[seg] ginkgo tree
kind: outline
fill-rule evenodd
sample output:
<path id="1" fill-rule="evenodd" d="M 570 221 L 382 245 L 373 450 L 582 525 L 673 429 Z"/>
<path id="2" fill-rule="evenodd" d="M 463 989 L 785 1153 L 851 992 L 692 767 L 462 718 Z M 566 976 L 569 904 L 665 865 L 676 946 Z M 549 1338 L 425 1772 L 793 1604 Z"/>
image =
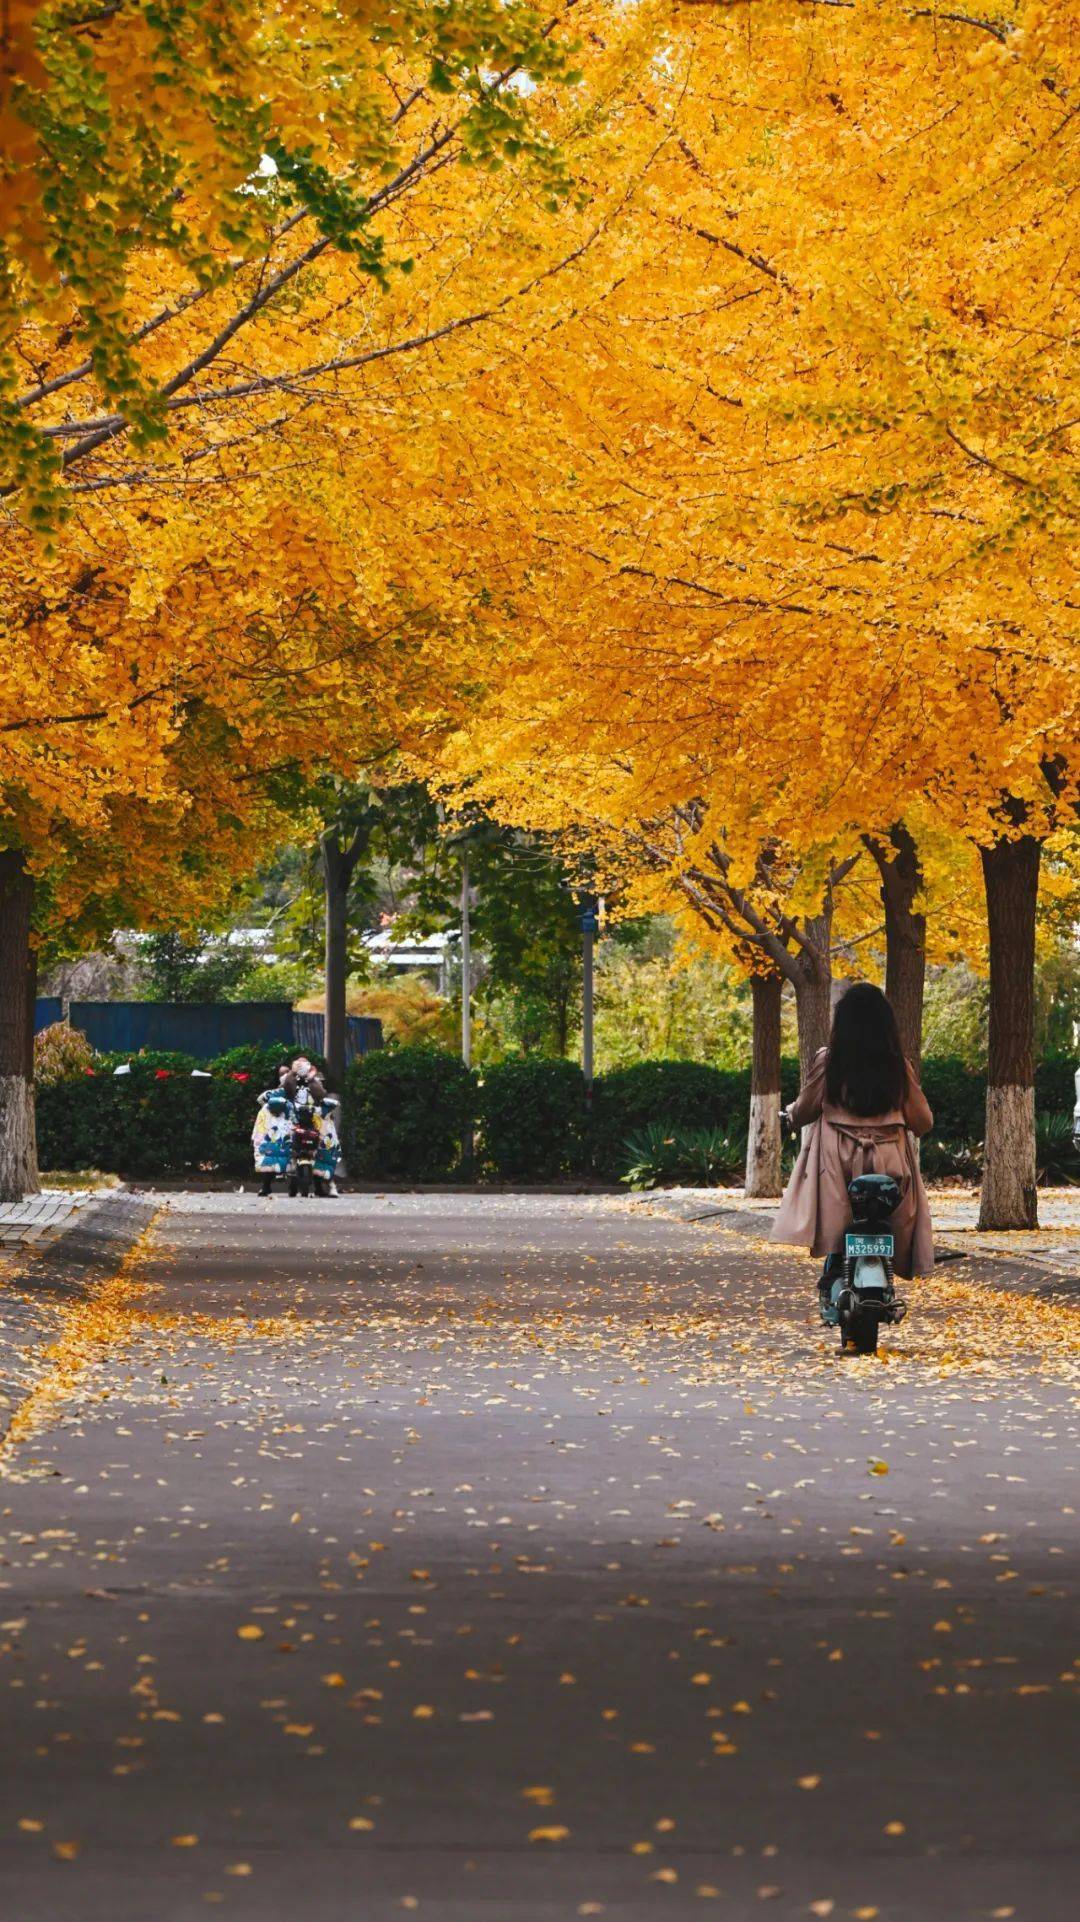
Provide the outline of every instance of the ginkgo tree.
<path id="1" fill-rule="evenodd" d="M 296 121 L 279 150 L 264 126 L 240 166 L 207 173 L 243 204 L 242 236 L 218 226 L 205 272 L 176 245 L 126 246 L 117 289 L 140 392 L 109 385 L 71 319 L 42 300 L 11 350 L 29 376 L 13 400 L 23 437 L 11 458 L 10 520 L 70 516 L 55 538 L 60 569 L 30 681 L 13 674 L 7 718 L 26 733 L 20 780 L 43 784 L 61 726 L 72 728 L 63 781 L 76 791 L 130 728 L 141 743 L 189 698 L 222 698 L 237 656 L 254 762 L 277 757 L 298 660 L 307 737 L 349 755 L 407 736 L 428 761 L 498 791 L 511 819 L 572 810 L 581 767 L 618 770 L 602 809 L 616 833 L 703 802 L 740 886 L 773 842 L 800 863 L 815 849 L 881 844 L 918 804 L 987 853 L 987 888 L 1011 908 L 993 936 L 1008 975 L 1028 966 L 1034 846 L 1075 807 L 1074 463 L 1068 398 L 1076 348 L 1068 260 L 1076 53 L 1062 0 L 1016 0 L 992 20 L 898 3 L 602 6 L 586 0 L 547 19 L 464 4 L 394 11 L 413 28 L 387 46 L 366 8 L 326 27 L 348 35 L 389 129 L 376 166 L 327 117 L 314 159 L 326 172 L 295 175 Z M 992 1021 L 987 1215 L 1030 1213 L 1030 1047 L 1022 1007 Z M 173 128 L 160 112 L 182 209 L 199 205 L 186 145 L 197 111 Z M 37 560 L 12 539 L 13 619 L 31 600 Z M 286 76 L 325 80 L 323 41 L 285 54 Z M 464 36 L 461 63 L 435 66 L 425 20 Z M 119 621 L 86 610 L 102 548 Z M 373 682 L 347 637 L 382 635 Z M 245 53 L 275 28 L 243 14 Z M 179 635 L 182 672 L 170 690 L 170 649 Z M 39 260 L 36 283 L 68 297 Z"/>
<path id="2" fill-rule="evenodd" d="M 566 0 L 554 20 L 523 0 L 401 0 L 390 10 L 362 3 L 343 11 L 323 0 L 295 0 L 271 9 L 257 0 L 227 0 L 213 8 L 188 0 L 164 8 L 137 0 L 87 8 L 76 0 L 9 0 L 0 37 L 0 84 L 4 137 L 0 170 L 0 466 L 29 519 L 46 526 L 62 504 L 55 483 L 72 464 L 121 434 L 143 451 L 164 434 L 170 405 L 231 353 L 242 331 L 319 260 L 333 252 L 380 286 L 409 260 L 395 257 L 377 223 L 381 211 L 456 155 L 482 167 L 526 156 L 549 194 L 565 185 L 559 159 L 512 77 L 535 83 L 569 75 L 566 47 L 555 27 L 575 2 Z M 49 426 L 56 395 L 97 398 L 97 418 L 66 435 L 62 453 Z M 183 315 L 196 330 L 198 349 L 161 379 L 159 346 Z M 222 325 L 213 321 L 223 295 L 231 310 Z"/>
<path id="3" fill-rule="evenodd" d="M 204 836 L 207 878 L 216 852 L 265 815 L 264 796 L 281 768 L 328 765 L 347 775 L 456 711 L 464 645 L 476 622 L 472 582 L 458 590 L 419 526 L 413 551 L 375 541 L 353 477 L 374 469 L 354 401 L 370 364 L 412 354 L 483 318 L 474 312 L 388 340 L 403 311 L 390 297 L 422 249 L 445 279 L 445 248 L 463 247 L 501 203 L 526 198 L 541 220 L 567 186 L 558 150 L 529 96 L 542 83 L 564 88 L 572 77 L 562 27 L 573 0 L 553 19 L 525 5 L 466 0 L 342 15 L 318 6 L 153 9 L 134 0 L 89 16 L 65 7 L 15 6 L 0 51 L 6 134 L 0 213 L 7 306 L 2 313 L 3 493 L 0 600 L 8 633 L 21 637 L 0 675 L 4 973 L 11 1000 L 0 1023 L 0 1133 L 8 1147 L 5 1193 L 31 1175 L 32 1129 L 27 1070 L 28 931 L 36 886 L 53 902 L 52 871 L 69 842 L 114 852 L 125 873 L 156 862 L 158 912 L 190 912 L 191 888 L 173 887 L 177 754 L 207 720 L 232 790 L 213 810 L 181 801 L 188 837 Z M 529 257 L 506 301 L 526 293 L 537 264 Z M 395 465 L 382 463 L 378 483 L 392 493 Z"/>
<path id="4" fill-rule="evenodd" d="M 469 456 L 480 475 L 467 504 L 479 525 L 498 517 L 508 643 L 482 722 L 456 751 L 462 772 L 490 780 L 521 819 L 570 805 L 583 762 L 618 767 L 609 810 L 623 827 L 706 801 L 737 878 L 747 884 L 764 841 L 794 850 L 884 841 L 917 803 L 980 852 L 991 936 L 991 1028 L 983 1216 L 986 1225 L 1029 1224 L 1035 1209 L 1031 993 L 1040 846 L 1074 816 L 1078 794 L 1076 637 L 1075 286 L 1068 273 L 1075 178 L 1075 50 L 1067 7 L 1016 4 L 991 22 L 934 8 L 763 3 L 752 7 L 682 9 L 664 60 L 618 112 L 625 149 L 663 125 L 667 134 L 626 218 L 653 236 L 620 280 L 513 369 L 516 404 L 532 382 L 545 402 L 527 464 L 498 447 L 496 420 L 510 400 L 496 368 L 469 416 Z"/>

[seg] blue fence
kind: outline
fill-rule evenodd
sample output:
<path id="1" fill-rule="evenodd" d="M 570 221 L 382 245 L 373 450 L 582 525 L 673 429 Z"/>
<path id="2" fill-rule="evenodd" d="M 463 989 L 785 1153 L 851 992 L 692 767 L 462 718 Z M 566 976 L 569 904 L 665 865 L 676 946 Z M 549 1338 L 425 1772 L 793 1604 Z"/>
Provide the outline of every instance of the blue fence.
<path id="1" fill-rule="evenodd" d="M 382 1044 L 382 1023 L 376 1018 L 348 1016 L 346 1023 L 346 1065 Z M 320 1055 L 324 1053 L 324 1017 L 321 1013 L 296 1011 L 293 1016 L 295 1045 L 307 1053 Z"/>
<path id="2" fill-rule="evenodd" d="M 99 1052 L 135 1055 L 142 1049 L 179 1051 L 205 1062 L 236 1047 L 261 1044 L 280 1045 L 285 1052 L 323 1053 L 324 1018 L 321 1013 L 295 1012 L 288 1003 L 262 1002 L 205 1004 L 163 1004 L 143 1002 L 73 1002 L 69 1004 L 69 1021 Z M 346 1062 L 382 1045 L 382 1023 L 369 1017 L 348 1017 L 346 1029 Z M 62 1002 L 56 997 L 40 997 L 36 1005 L 35 1032 L 63 1018 Z"/>
<path id="3" fill-rule="evenodd" d="M 235 1047 L 256 1044 L 279 1044 L 286 1049 L 293 1047 L 293 1010 L 287 1002 L 266 1002 L 203 1004 L 172 1004 L 140 1002 L 71 1002 L 69 1008 L 70 1027 L 82 1032 L 96 1050 L 107 1053 L 136 1054 L 142 1049 L 181 1051 L 205 1062 Z"/>

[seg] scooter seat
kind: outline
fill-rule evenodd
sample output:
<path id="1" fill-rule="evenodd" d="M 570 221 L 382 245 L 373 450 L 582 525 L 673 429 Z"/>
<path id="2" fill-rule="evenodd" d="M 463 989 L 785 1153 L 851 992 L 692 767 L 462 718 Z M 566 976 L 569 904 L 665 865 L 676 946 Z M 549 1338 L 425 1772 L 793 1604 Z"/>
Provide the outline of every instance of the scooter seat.
<path id="1" fill-rule="evenodd" d="M 894 1176 L 884 1173 L 865 1173 L 854 1178 L 848 1185 L 848 1195 L 851 1201 L 856 1221 L 883 1220 L 892 1215 L 899 1206 L 902 1199 L 902 1190 Z"/>

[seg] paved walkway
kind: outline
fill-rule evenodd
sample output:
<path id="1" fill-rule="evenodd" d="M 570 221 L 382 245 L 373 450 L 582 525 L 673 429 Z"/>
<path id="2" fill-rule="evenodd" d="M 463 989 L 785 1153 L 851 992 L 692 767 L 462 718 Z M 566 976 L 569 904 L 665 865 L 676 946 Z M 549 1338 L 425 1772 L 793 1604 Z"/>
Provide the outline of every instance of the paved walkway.
<path id="1" fill-rule="evenodd" d="M 38 1195 L 29 1197 L 21 1202 L 0 1204 L 0 1246 L 5 1249 L 31 1244 L 44 1237 L 49 1238 L 63 1230 L 80 1208 L 98 1198 L 98 1191 L 89 1188 L 84 1190 L 45 1189 Z"/>
<path id="2" fill-rule="evenodd" d="M 60 1351 L 7 1445 L 0 1525 L 0 1912 L 24 1922 L 192 1922 L 218 1909 L 238 1922 L 552 1921 L 556 1918 L 855 1918 L 857 1922 L 1071 1922 L 1077 1906 L 1075 1793 L 1067 1761 L 1075 1728 L 1076 1348 L 1072 1311 L 969 1286 L 948 1269 L 911 1289 L 912 1313 L 882 1360 L 842 1360 L 809 1314 L 807 1266 L 727 1231 L 649 1214 L 619 1199 L 400 1195 L 323 1204 L 207 1195 L 176 1198 L 122 1278 L 73 1311 Z"/>

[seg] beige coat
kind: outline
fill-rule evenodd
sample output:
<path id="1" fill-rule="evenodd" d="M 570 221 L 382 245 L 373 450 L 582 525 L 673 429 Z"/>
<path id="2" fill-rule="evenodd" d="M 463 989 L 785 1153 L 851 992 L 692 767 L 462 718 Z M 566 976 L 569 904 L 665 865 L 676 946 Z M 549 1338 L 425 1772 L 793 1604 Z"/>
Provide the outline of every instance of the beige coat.
<path id="1" fill-rule="evenodd" d="M 771 1241 L 806 1247 L 817 1257 L 842 1250 L 842 1238 L 852 1219 L 847 1187 L 852 1177 L 865 1172 L 891 1173 L 900 1183 L 903 1199 L 890 1224 L 896 1238 L 895 1271 L 904 1278 L 933 1272 L 933 1249 L 929 1205 L 911 1138 L 928 1132 L 934 1118 L 909 1063 L 907 1090 L 902 1109 L 868 1121 L 828 1102 L 825 1085 L 826 1049 L 816 1055 L 811 1073 L 789 1111 L 793 1123 L 803 1129 L 801 1149 L 770 1234 Z"/>

